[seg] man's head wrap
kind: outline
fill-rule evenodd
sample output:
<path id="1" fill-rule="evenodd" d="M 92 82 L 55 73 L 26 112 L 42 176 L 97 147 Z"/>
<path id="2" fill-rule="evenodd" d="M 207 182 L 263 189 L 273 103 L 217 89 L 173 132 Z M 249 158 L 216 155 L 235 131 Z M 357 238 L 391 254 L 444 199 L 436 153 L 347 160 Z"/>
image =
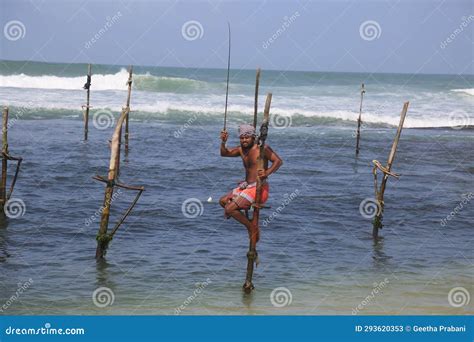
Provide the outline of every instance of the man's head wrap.
<path id="1" fill-rule="evenodd" d="M 254 125 L 247 124 L 243 124 L 239 126 L 239 136 L 256 136 L 255 129 L 253 126 Z"/>

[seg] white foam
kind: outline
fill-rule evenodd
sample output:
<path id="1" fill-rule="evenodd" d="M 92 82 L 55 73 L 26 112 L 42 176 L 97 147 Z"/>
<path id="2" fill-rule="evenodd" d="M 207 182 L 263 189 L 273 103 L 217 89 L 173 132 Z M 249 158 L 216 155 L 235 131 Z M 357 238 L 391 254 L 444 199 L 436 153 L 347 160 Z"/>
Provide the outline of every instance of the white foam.
<path id="1" fill-rule="evenodd" d="M 165 114 L 173 111 L 194 113 L 219 117 L 222 116 L 223 110 L 222 106 L 210 103 L 200 105 L 196 103 L 185 103 L 177 101 L 167 101 L 161 100 L 154 103 L 135 103 L 132 107 L 132 111 L 148 113 Z M 334 110 L 315 110 L 291 109 L 274 106 L 271 111 L 272 115 L 287 116 L 293 117 L 301 116 L 309 118 L 318 118 L 331 120 L 343 120 L 352 122 L 356 122 L 358 117 L 358 112 L 354 111 Z M 452 112 L 448 112 L 443 116 L 424 115 L 409 113 L 406 119 L 404 127 L 408 128 L 449 127 L 457 124 L 450 118 L 452 113 L 468 120 L 467 112 L 461 112 L 457 110 Z M 397 126 L 399 122 L 399 116 L 397 116 L 367 111 L 363 113 L 363 122 L 369 124 L 377 124 Z M 72 110 L 76 111 L 80 109 L 74 102 L 63 103 L 45 102 L 40 107 L 45 109 L 66 111 Z M 251 116 L 253 112 L 253 106 L 237 105 L 231 105 L 227 108 L 230 114 L 235 113 Z M 106 108 L 118 114 L 121 109 L 120 105 L 108 103 L 108 104 L 103 103 L 94 105 L 92 110 L 92 114 L 97 110 Z M 34 103 L 15 102 L 10 102 L 10 105 L 34 108 L 39 107 Z M 474 118 L 469 119 L 470 124 L 474 123 Z"/>
<path id="2" fill-rule="evenodd" d="M 450 91 L 464 93 L 469 95 L 474 96 L 474 88 L 468 88 L 464 89 L 453 89 Z"/>
<path id="3" fill-rule="evenodd" d="M 40 76 L 30 76 L 22 73 L 18 75 L 0 75 L 0 87 L 27 88 L 48 89 L 81 90 L 86 81 L 86 76 L 74 77 L 70 77 L 48 76 L 44 75 Z M 121 69 L 120 71 L 114 74 L 94 74 L 92 80 L 92 85 L 95 90 L 126 90 L 126 82 L 128 78 L 128 74 L 125 69 Z"/>
<path id="4" fill-rule="evenodd" d="M 0 87 L 19 88 L 61 90 L 81 90 L 86 81 L 86 76 L 70 77 L 65 77 L 45 75 L 37 76 L 26 75 L 22 73 L 17 75 L 0 75 Z M 193 79 L 164 76 L 154 76 L 147 72 L 146 74 L 134 74 L 134 88 L 139 87 L 135 90 L 142 90 L 156 92 L 174 92 L 175 90 L 185 92 L 202 89 L 207 86 L 207 82 L 198 81 Z M 120 71 L 114 74 L 92 74 L 92 91 L 117 90 L 127 90 L 126 82 L 128 79 L 128 73 L 123 67 Z"/>
<path id="5" fill-rule="evenodd" d="M 449 127 L 455 125 L 474 125 L 474 118 L 469 106 L 470 97 L 463 99 L 444 93 L 433 98 L 429 93 L 417 94 L 410 96 L 403 94 L 397 97 L 368 98 L 364 104 L 363 122 L 370 124 L 398 125 L 402 100 L 410 98 L 411 102 L 405 124 L 406 128 Z M 86 77 L 30 76 L 22 75 L 0 76 L 0 97 L 3 105 L 19 107 L 51 109 L 60 113 L 64 111 L 63 115 L 71 115 L 71 111 L 78 112 L 85 101 L 85 94 L 82 88 Z M 304 123 L 305 119 L 300 117 L 307 117 L 309 123 L 315 122 L 309 118 L 319 118 L 323 121 L 340 120 L 355 122 L 358 117 L 358 99 L 347 96 L 316 96 L 287 94 L 282 89 L 274 94 L 271 111 L 272 115 L 289 116 L 295 118 L 295 122 Z M 186 112 L 219 117 L 223 115 L 225 87 L 214 92 L 204 92 L 193 93 L 186 96 L 176 93 L 161 93 L 142 91 L 132 93 L 132 111 L 143 112 L 158 116 L 172 112 Z M 115 74 L 103 75 L 94 75 L 92 80 L 94 89 L 110 90 L 93 92 L 92 111 L 107 108 L 119 113 L 126 99 L 125 92 L 128 75 L 126 69 Z M 251 117 L 253 112 L 253 95 L 240 92 L 229 97 L 229 112 Z M 165 82 L 171 79 L 181 82 L 190 83 L 187 79 L 138 75 L 142 79 L 154 77 Z M 260 95 L 259 110 L 262 111 L 266 98 Z M 455 91 L 473 93 L 474 89 L 452 89 Z M 63 87 L 58 91 L 57 87 Z M 34 87 L 44 87 L 39 89 Z"/>

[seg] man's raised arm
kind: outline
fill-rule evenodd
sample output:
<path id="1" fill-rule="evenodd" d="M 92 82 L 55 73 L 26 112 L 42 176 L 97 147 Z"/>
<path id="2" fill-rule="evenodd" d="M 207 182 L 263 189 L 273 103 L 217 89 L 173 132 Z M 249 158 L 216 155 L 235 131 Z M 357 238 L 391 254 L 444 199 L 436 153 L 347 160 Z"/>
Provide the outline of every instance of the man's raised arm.
<path id="1" fill-rule="evenodd" d="M 220 152 L 221 156 L 226 157 L 236 157 L 240 156 L 240 152 L 239 147 L 237 147 L 229 149 L 226 147 L 226 142 L 228 138 L 228 132 L 226 131 L 221 131 L 221 141 Z"/>

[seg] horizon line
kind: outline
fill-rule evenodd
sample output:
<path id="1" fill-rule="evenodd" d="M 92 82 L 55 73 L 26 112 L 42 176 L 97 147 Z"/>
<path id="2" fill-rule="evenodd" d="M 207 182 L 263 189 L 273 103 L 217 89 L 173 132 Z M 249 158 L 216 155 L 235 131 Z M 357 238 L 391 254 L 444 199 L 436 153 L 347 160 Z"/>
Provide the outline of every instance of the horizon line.
<path id="1" fill-rule="evenodd" d="M 187 69 L 219 70 L 227 71 L 227 68 L 191 67 L 193 66 L 188 67 L 167 65 L 163 65 L 159 66 L 155 65 L 137 64 L 112 64 L 100 63 L 78 62 L 71 63 L 60 61 L 51 61 L 29 60 L 20 60 L 0 59 L 0 62 L 23 62 L 26 64 L 30 63 L 51 64 L 83 65 L 100 65 L 104 66 L 127 67 L 131 65 L 135 67 L 156 68 L 164 68 Z M 333 71 L 311 70 L 285 70 L 269 68 L 261 69 L 264 70 L 279 72 L 298 72 L 321 73 L 338 73 L 367 74 L 369 75 L 373 74 L 388 75 L 421 75 L 444 76 L 474 76 L 474 73 L 466 73 L 468 74 L 461 73 L 457 74 L 443 73 L 426 73 L 418 72 L 420 73 L 404 72 L 381 72 L 359 71 Z M 255 69 L 241 68 L 232 68 L 229 70 L 250 71 L 255 71 L 258 67 L 257 65 Z"/>

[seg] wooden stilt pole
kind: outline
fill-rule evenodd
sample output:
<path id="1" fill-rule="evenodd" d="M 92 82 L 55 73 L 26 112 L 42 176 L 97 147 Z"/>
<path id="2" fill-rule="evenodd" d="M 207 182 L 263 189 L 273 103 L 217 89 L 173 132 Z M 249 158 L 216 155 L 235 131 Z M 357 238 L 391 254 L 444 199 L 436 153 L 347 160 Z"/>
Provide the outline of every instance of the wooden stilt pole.
<path id="1" fill-rule="evenodd" d="M 126 106 L 127 111 L 125 125 L 125 153 L 128 154 L 129 148 L 129 124 L 130 104 L 131 94 L 132 84 L 132 80 L 133 66 L 129 66 L 129 77 L 127 82 L 128 88 L 128 93 L 127 97 Z"/>
<path id="2" fill-rule="evenodd" d="M 89 118 L 90 100 L 90 96 L 91 76 L 91 63 L 90 65 L 89 63 L 88 68 L 87 80 L 83 88 L 86 89 L 87 93 L 86 98 L 86 105 L 82 107 L 84 108 L 85 106 L 84 117 L 84 140 L 87 141 L 88 139 L 88 126 Z"/>
<path id="3" fill-rule="evenodd" d="M 6 203 L 7 199 L 6 185 L 7 179 L 8 159 L 4 156 L 8 155 L 8 116 L 9 112 L 8 107 L 3 108 L 2 125 L 2 169 L 0 189 L 0 200 L 1 212 L 4 213 L 4 207 Z"/>
<path id="4" fill-rule="evenodd" d="M 0 185 L 0 209 L 3 214 L 5 214 L 4 208 L 11 196 L 13 192 L 19 172 L 22 160 L 22 157 L 14 157 L 9 154 L 8 137 L 8 121 L 9 111 L 8 107 L 3 108 L 2 123 L 2 171 Z M 7 182 L 8 164 L 8 160 L 12 160 L 17 162 L 17 164 L 14 176 L 8 192 L 7 191 Z"/>
<path id="5" fill-rule="evenodd" d="M 406 115 L 408 110 L 409 102 L 405 102 L 400 116 L 400 119 L 396 135 L 388 158 L 387 164 L 384 168 L 377 160 L 373 160 L 374 166 L 373 170 L 374 178 L 375 194 L 378 206 L 376 215 L 373 221 L 373 235 L 374 239 L 378 238 L 378 232 L 383 226 L 382 222 L 383 218 L 384 204 L 384 193 L 386 188 L 386 184 L 389 176 L 397 177 L 398 179 L 399 175 L 392 172 L 391 170 L 397 149 L 403 126 Z M 380 188 L 378 188 L 377 181 L 377 170 L 380 170 L 383 174 L 383 178 L 381 182 Z"/>
<path id="6" fill-rule="evenodd" d="M 259 67 L 256 72 L 256 81 L 255 90 L 254 109 L 254 118 L 253 125 L 255 129 L 257 125 L 258 107 L 258 100 L 259 86 L 259 82 L 260 78 L 261 70 Z"/>
<path id="7" fill-rule="evenodd" d="M 120 151 L 120 144 L 122 132 L 122 128 L 127 114 L 127 108 L 123 108 L 112 137 L 111 144 L 111 152 L 108 175 L 107 178 L 96 176 L 93 178 L 105 183 L 106 187 L 104 196 L 104 200 L 102 208 L 102 213 L 99 230 L 97 236 L 97 240 L 96 259 L 103 259 L 106 253 L 109 243 L 118 229 L 135 205 L 144 190 L 144 187 L 134 187 L 118 183 L 117 179 L 119 171 Z M 137 190 L 138 192 L 135 199 L 120 220 L 115 226 L 110 234 L 107 233 L 110 214 L 111 205 L 113 198 L 114 186 L 116 186 L 130 190 Z"/>
<path id="8" fill-rule="evenodd" d="M 97 237 L 96 259 L 100 259 L 104 257 L 109 243 L 111 239 L 107 232 L 110 214 L 110 210 L 114 188 L 115 183 L 118 171 L 118 163 L 120 152 L 120 148 L 119 144 L 122 131 L 122 126 L 126 116 L 126 109 L 124 108 L 120 116 L 112 136 L 111 145 L 111 154 L 108 174 L 105 192 L 99 231 Z"/>
<path id="9" fill-rule="evenodd" d="M 360 110 L 359 112 L 358 123 L 356 139 L 356 156 L 358 156 L 360 148 L 359 149 L 360 139 L 360 130 L 362 121 L 361 118 L 362 110 L 363 96 L 365 92 L 364 83 L 362 83 L 361 88 Z"/>
<path id="10" fill-rule="evenodd" d="M 258 138 L 259 150 L 259 155 L 257 159 L 257 170 L 264 170 L 266 165 L 265 155 L 265 143 L 268 133 L 268 129 L 270 110 L 272 95 L 271 93 L 267 94 L 264 112 L 264 118 L 260 130 L 260 134 Z M 252 281 L 253 276 L 254 264 L 257 260 L 258 255 L 256 248 L 255 236 L 250 236 L 249 250 L 247 254 L 248 261 L 246 279 L 243 287 L 244 293 L 250 293 L 254 288 Z M 259 231 L 259 212 L 262 205 L 261 201 L 262 195 L 262 188 L 265 182 L 259 177 L 257 177 L 256 194 L 255 204 L 253 205 L 254 209 L 252 221 Z M 255 235 L 255 232 L 250 233 Z"/>

